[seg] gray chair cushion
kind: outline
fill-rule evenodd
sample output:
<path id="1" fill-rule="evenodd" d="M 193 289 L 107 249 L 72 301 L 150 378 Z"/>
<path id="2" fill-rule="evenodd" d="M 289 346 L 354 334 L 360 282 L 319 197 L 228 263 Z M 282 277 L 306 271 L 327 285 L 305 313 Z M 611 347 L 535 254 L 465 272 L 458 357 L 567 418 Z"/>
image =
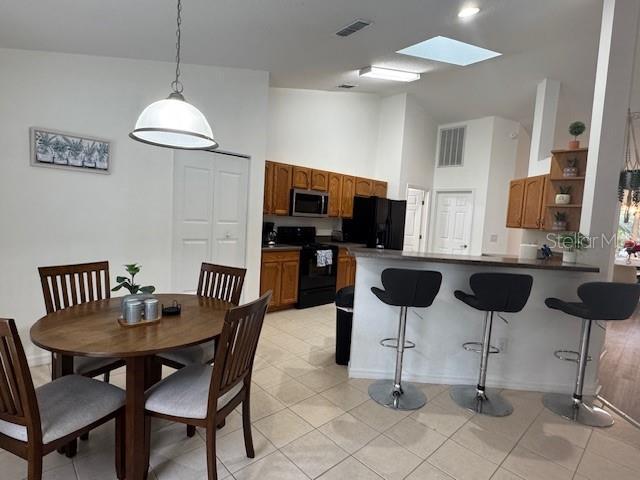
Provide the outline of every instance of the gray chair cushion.
<path id="1" fill-rule="evenodd" d="M 95 358 L 87 357 L 77 356 L 73 358 L 74 366 L 74 373 L 81 375 L 86 373 L 109 365 L 117 361 L 117 358 Z"/>
<path id="2" fill-rule="evenodd" d="M 44 444 L 52 442 L 84 427 L 114 412 L 124 405 L 125 399 L 125 393 L 122 389 L 100 381 L 76 375 L 69 375 L 57 379 L 36 389 L 36 393 L 41 419 L 41 425 Z M 26 427 L 0 420 L 0 433 L 24 442 L 28 441 Z"/>
<path id="3" fill-rule="evenodd" d="M 209 365 L 192 365 L 180 369 L 149 389 L 147 393 L 147 397 L 145 406 L 146 410 L 162 414 L 186 418 L 203 419 L 207 417 L 207 408 L 210 384 L 212 379 L 213 367 Z M 226 405 L 241 391 L 244 383 L 241 382 L 219 398 L 217 403 L 218 411 Z"/>
<path id="4" fill-rule="evenodd" d="M 199 365 L 204 364 L 213 360 L 215 353 L 215 341 L 212 341 L 186 348 L 177 350 L 160 353 L 158 356 L 178 363 L 185 366 L 197 364 Z"/>

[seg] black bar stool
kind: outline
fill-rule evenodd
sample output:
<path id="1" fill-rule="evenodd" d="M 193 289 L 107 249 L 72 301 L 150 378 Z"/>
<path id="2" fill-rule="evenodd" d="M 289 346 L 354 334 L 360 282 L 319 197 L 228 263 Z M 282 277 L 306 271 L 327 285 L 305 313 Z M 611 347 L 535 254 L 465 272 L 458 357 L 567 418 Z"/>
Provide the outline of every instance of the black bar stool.
<path id="1" fill-rule="evenodd" d="M 441 272 L 400 269 L 386 269 L 380 274 L 384 290 L 374 287 L 370 289 L 385 304 L 400 307 L 400 312 L 397 338 L 387 338 L 380 341 L 382 346 L 396 349 L 396 362 L 394 379 L 378 381 L 369 386 L 369 394 L 372 399 L 383 406 L 400 410 L 413 410 L 421 408 L 426 402 L 426 395 L 412 384 L 403 384 L 401 380 L 404 350 L 414 348 L 416 344 L 405 340 L 406 333 L 407 311 L 410 307 L 424 308 L 430 306 L 439 291 L 442 279 Z"/>
<path id="2" fill-rule="evenodd" d="M 582 302 L 568 302 L 555 298 L 546 298 L 545 303 L 549 308 L 559 310 L 569 315 L 582 318 L 582 331 L 579 352 L 564 350 L 559 350 L 554 353 L 557 358 L 577 363 L 577 373 L 573 395 L 552 393 L 544 395 L 543 402 L 546 408 L 567 419 L 586 425 L 596 427 L 605 427 L 613 425 L 614 421 L 609 413 L 584 401 L 583 396 L 584 379 L 587 363 L 590 359 L 589 354 L 589 345 L 592 321 L 605 321 L 626 320 L 632 315 L 638 304 L 640 296 L 640 285 L 636 284 L 600 282 L 591 282 L 580 285 L 577 292 Z"/>
<path id="3" fill-rule="evenodd" d="M 451 398 L 460 406 L 475 412 L 498 417 L 510 415 L 513 410 L 512 405 L 503 397 L 498 392 L 488 391 L 485 385 L 489 355 L 499 353 L 499 348 L 490 345 L 494 313 L 516 313 L 523 309 L 530 295 L 533 279 L 531 275 L 497 273 L 475 273 L 470 278 L 470 286 L 474 294 L 468 294 L 457 289 L 454 293 L 455 297 L 473 308 L 485 312 L 483 342 L 468 342 L 462 345 L 465 350 L 481 353 L 479 376 L 477 386 L 465 385 L 452 387 L 450 391 Z"/>

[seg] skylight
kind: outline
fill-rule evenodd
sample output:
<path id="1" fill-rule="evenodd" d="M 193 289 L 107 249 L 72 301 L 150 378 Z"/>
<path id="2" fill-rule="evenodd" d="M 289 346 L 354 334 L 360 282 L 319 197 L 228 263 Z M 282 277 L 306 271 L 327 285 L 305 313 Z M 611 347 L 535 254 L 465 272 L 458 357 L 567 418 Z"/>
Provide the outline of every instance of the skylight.
<path id="1" fill-rule="evenodd" d="M 462 66 L 466 66 L 496 57 L 503 54 L 449 38 L 441 36 L 437 36 L 398 51 L 398 53 L 426 59 Z"/>

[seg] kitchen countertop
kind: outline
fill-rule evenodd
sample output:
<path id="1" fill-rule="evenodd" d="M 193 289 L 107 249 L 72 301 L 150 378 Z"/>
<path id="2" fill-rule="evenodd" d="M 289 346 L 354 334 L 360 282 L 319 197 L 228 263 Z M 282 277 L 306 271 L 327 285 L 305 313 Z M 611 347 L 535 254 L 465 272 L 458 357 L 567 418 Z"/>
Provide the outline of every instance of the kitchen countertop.
<path id="1" fill-rule="evenodd" d="M 323 237 L 321 236 L 316 238 L 318 243 L 326 244 L 339 247 L 348 249 L 361 248 L 365 248 L 365 245 L 360 243 L 347 242 L 343 242 L 332 240 L 331 237 Z"/>
<path id="2" fill-rule="evenodd" d="M 459 255 L 440 254 L 432 252 L 408 252 L 393 250 L 383 250 L 358 247 L 349 247 L 350 252 L 357 257 L 380 259 L 416 261 L 439 263 L 488 266 L 548 270 L 555 270 L 581 272 L 598 273 L 600 268 L 593 266 L 579 263 L 573 264 L 562 263 L 559 257 L 557 259 L 543 260 L 521 259 L 516 256 L 500 255 L 485 255 L 481 256 Z"/>
<path id="3" fill-rule="evenodd" d="M 263 252 L 272 251 L 300 251 L 302 247 L 300 246 L 289 245 L 281 244 L 277 244 L 273 246 L 264 245 L 262 246 L 262 250 Z"/>

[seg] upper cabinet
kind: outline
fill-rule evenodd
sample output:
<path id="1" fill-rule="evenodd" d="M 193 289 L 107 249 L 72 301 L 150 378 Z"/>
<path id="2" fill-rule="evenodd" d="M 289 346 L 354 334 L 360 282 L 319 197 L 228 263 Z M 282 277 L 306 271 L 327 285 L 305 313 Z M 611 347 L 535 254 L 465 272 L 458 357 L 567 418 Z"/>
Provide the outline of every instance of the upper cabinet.
<path id="1" fill-rule="evenodd" d="M 343 180 L 343 175 L 332 172 L 328 174 L 328 198 L 329 196 L 328 213 L 329 217 L 340 217 Z"/>
<path id="2" fill-rule="evenodd" d="M 351 176 L 344 175 L 342 178 L 342 194 L 340 210 L 340 216 L 343 218 L 352 218 L 353 214 L 353 209 L 355 189 L 356 178 Z"/>
<path id="3" fill-rule="evenodd" d="M 387 182 L 379 181 L 374 179 L 373 183 L 372 196 L 380 197 L 382 198 L 386 198 L 387 196 Z"/>
<path id="4" fill-rule="evenodd" d="M 506 226 L 512 228 L 537 229 L 548 231 L 577 231 L 580 224 L 585 177 L 587 165 L 588 148 L 571 150 L 556 150 L 552 151 L 550 174 L 511 180 L 509 187 L 509 199 L 507 210 Z"/>
<path id="5" fill-rule="evenodd" d="M 266 161 L 265 164 L 265 173 L 264 190 L 263 213 L 266 214 L 273 214 L 273 180 L 274 165 L 272 162 Z"/>
<path id="6" fill-rule="evenodd" d="M 353 212 L 353 196 L 374 196 L 386 198 L 387 194 L 387 182 L 320 170 L 316 170 L 308 167 L 290 165 L 266 160 L 265 167 L 264 196 L 263 214 L 268 215 L 289 215 L 290 211 L 291 188 L 328 192 L 328 217 L 352 218 Z"/>
<path id="7" fill-rule="evenodd" d="M 355 195 L 367 197 L 372 195 L 374 181 L 366 178 L 356 177 L 355 184 Z"/>
<path id="8" fill-rule="evenodd" d="M 542 203 L 544 194 L 545 180 L 546 175 L 530 177 L 525 179 L 524 192 L 524 198 L 522 212 L 522 218 L 521 227 L 523 228 L 534 229 L 541 228 L 542 224 L 541 218 L 542 212 Z"/>
<path id="9" fill-rule="evenodd" d="M 293 188 L 306 189 L 310 189 L 312 180 L 311 181 L 312 169 L 305 167 L 294 166 L 293 169 L 293 183 L 292 181 Z"/>
<path id="10" fill-rule="evenodd" d="M 311 177 L 311 189 L 319 191 L 328 191 L 329 185 L 329 172 L 317 170 L 312 170 Z"/>
<path id="11" fill-rule="evenodd" d="M 273 184 L 273 214 L 278 215 L 289 215 L 290 199 L 290 191 L 292 187 L 293 167 L 290 165 L 274 163 Z"/>
<path id="12" fill-rule="evenodd" d="M 512 228 L 517 228 L 521 227 L 522 221 L 522 214 L 524 201 L 525 179 L 519 179 L 510 181 L 509 192 L 509 196 L 507 212 L 506 226 Z"/>

